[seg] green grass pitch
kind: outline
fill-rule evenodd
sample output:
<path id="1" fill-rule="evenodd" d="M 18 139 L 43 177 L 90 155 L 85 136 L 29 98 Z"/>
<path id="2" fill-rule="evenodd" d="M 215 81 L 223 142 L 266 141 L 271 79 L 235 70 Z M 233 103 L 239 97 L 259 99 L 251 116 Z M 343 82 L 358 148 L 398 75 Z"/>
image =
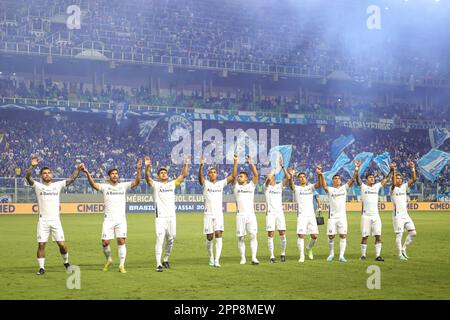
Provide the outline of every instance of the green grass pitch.
<path id="1" fill-rule="evenodd" d="M 101 248 L 100 235 L 103 215 L 63 215 L 62 221 L 70 254 L 70 262 L 81 267 L 81 290 L 70 290 L 66 288 L 66 274 L 56 244 L 47 243 L 46 275 L 42 277 L 36 276 L 36 229 L 37 217 L 29 215 L 0 216 L 1 249 L 0 254 L 0 299 L 271 299 L 450 299 L 450 252 L 448 242 L 450 227 L 450 217 L 448 212 L 424 212 L 412 213 L 418 234 L 408 252 L 410 261 L 399 261 L 396 256 L 391 214 L 387 212 L 381 214 L 383 222 L 383 255 L 385 262 L 374 262 L 374 238 L 369 238 L 368 261 L 359 261 L 360 249 L 360 216 L 357 212 L 349 214 L 349 233 L 346 257 L 348 263 L 326 262 L 328 250 L 325 226 L 319 226 L 320 235 L 314 251 L 315 259 L 299 265 L 295 234 L 296 220 L 295 214 L 286 214 L 287 226 L 287 262 L 279 263 L 279 238 L 275 237 L 275 248 L 278 261 L 275 265 L 268 262 L 267 238 L 264 214 L 258 214 L 259 231 L 258 236 L 259 245 L 258 252 L 260 266 L 240 265 L 235 230 L 235 214 L 225 214 L 225 229 L 223 250 L 220 269 L 209 266 L 205 245 L 202 214 L 178 214 L 177 219 L 177 236 L 171 258 L 172 269 L 159 273 L 155 272 L 154 243 L 154 215 L 128 215 L 128 228 L 126 274 L 119 274 L 117 267 L 117 244 L 112 245 L 114 264 L 109 272 L 103 272 L 104 257 Z M 381 267 L 381 289 L 369 290 L 366 285 L 368 275 L 367 267 L 375 264 Z M 246 242 L 247 262 L 251 259 L 248 238 Z M 339 242 L 336 238 L 335 245 L 336 256 L 339 249 Z"/>

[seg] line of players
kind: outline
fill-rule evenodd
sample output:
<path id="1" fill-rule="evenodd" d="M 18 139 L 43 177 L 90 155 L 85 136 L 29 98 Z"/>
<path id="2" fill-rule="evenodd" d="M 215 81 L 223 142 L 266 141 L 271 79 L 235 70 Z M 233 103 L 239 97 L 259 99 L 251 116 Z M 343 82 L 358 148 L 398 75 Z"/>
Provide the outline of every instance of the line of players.
<path id="1" fill-rule="evenodd" d="M 396 172 L 396 165 L 392 162 L 390 173 L 380 182 L 375 184 L 375 176 L 371 173 L 366 174 L 366 184 L 361 181 L 359 173 L 360 162 L 355 162 L 355 171 L 353 177 L 343 185 L 339 175 L 333 175 L 331 187 L 327 185 L 320 166 L 316 167 L 317 181 L 314 185 L 310 183 L 304 171 L 297 174 L 298 186 L 294 182 L 294 169 L 287 170 L 280 159 L 280 165 L 285 175 L 285 179 L 277 184 L 273 170 L 268 176 L 264 184 L 264 191 L 267 203 L 266 228 L 268 235 L 268 246 L 271 264 L 276 262 L 273 239 L 275 231 L 279 231 L 281 246 L 280 262 L 286 262 L 286 226 L 282 203 L 282 190 L 287 184 L 293 192 L 298 207 L 297 214 L 297 244 L 300 264 L 305 261 L 305 237 L 309 235 L 310 240 L 306 248 L 306 255 L 313 260 L 313 249 L 319 233 L 313 204 L 315 191 L 322 186 L 329 197 L 329 209 L 327 227 L 329 250 L 328 262 L 334 260 L 334 239 L 337 234 L 340 239 L 339 261 L 346 262 L 345 258 L 347 227 L 346 204 L 347 192 L 356 180 L 361 189 L 362 210 L 361 215 L 361 260 L 366 260 L 367 242 L 369 236 L 375 236 L 375 255 L 377 261 L 385 261 L 381 256 L 381 221 L 378 210 L 378 201 L 379 191 L 392 177 L 391 198 L 394 203 L 393 222 L 399 259 L 407 260 L 406 248 L 416 235 L 415 227 L 407 211 L 407 189 L 416 179 L 414 162 L 410 162 L 412 177 L 404 184 L 402 174 Z M 139 185 L 141 179 L 142 159 L 137 162 L 135 180 L 128 182 L 119 183 L 119 173 L 117 168 L 108 170 L 108 183 L 96 183 L 83 163 L 79 164 L 71 176 L 66 180 L 53 183 L 52 169 L 45 167 L 40 169 L 41 182 L 34 181 L 31 176 L 34 169 L 39 163 L 38 158 L 33 156 L 25 179 L 35 190 L 39 207 L 39 218 L 37 228 L 37 240 L 38 244 L 37 259 L 39 266 L 38 276 L 45 274 L 45 246 L 50 234 L 58 245 L 67 272 L 72 272 L 59 215 L 60 199 L 60 190 L 74 181 L 82 171 L 86 176 L 92 188 L 103 193 L 105 209 L 104 220 L 102 228 L 102 247 L 106 260 L 103 270 L 107 272 L 112 264 L 110 241 L 116 238 L 118 246 L 119 272 L 125 273 L 127 227 L 126 214 L 126 192 Z M 224 230 L 223 207 L 223 189 L 231 182 L 237 206 L 236 221 L 236 233 L 240 255 L 240 264 L 246 264 L 245 239 L 248 233 L 250 237 L 251 261 L 252 265 L 258 265 L 257 252 L 257 221 L 254 209 L 254 194 L 258 180 L 258 171 L 251 158 L 247 157 L 252 173 L 251 181 L 246 171 L 237 172 L 238 164 L 238 155 L 233 155 L 234 165 L 230 175 L 219 181 L 216 168 L 212 167 L 207 170 L 207 180 L 203 175 L 205 159 L 201 159 L 198 175 L 199 182 L 202 186 L 205 203 L 204 222 L 204 231 L 210 266 L 219 267 L 222 248 L 222 235 Z M 169 259 L 176 235 L 176 217 L 175 190 L 188 175 L 190 158 L 185 159 L 182 171 L 176 179 L 169 181 L 168 169 L 164 167 L 158 168 L 156 181 L 150 176 L 151 159 L 145 155 L 145 180 L 153 190 L 155 205 L 155 227 L 156 237 L 155 252 L 157 272 L 162 272 L 163 268 L 170 269 Z M 402 235 L 406 229 L 409 233 L 402 246 Z M 213 238 L 215 238 L 215 255 L 213 248 Z M 165 240 L 164 258 L 162 257 Z"/>

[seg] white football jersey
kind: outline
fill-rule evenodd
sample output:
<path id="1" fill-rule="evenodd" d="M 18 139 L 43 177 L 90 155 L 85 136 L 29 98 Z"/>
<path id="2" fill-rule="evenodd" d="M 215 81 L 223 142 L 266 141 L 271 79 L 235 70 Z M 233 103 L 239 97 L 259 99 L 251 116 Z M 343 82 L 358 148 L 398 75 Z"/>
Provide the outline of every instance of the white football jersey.
<path id="1" fill-rule="evenodd" d="M 329 209 L 329 218 L 346 218 L 346 203 L 348 187 L 347 183 L 338 188 L 332 187 L 328 187 Z"/>
<path id="2" fill-rule="evenodd" d="M 267 213 L 268 215 L 283 212 L 282 199 L 282 198 L 283 185 L 281 181 L 280 183 L 274 185 L 274 186 L 270 185 L 266 186 L 264 184 L 264 190 L 267 206 Z"/>
<path id="3" fill-rule="evenodd" d="M 153 181 L 153 188 L 155 203 L 155 213 L 156 217 L 174 217 L 176 212 L 175 197 L 176 179 L 166 183 L 159 182 L 157 181 Z"/>
<path id="4" fill-rule="evenodd" d="M 379 191 L 382 187 L 381 183 L 379 182 L 370 187 L 367 185 L 363 183 L 361 186 L 362 211 L 363 216 L 364 215 L 378 215 L 379 213 L 378 209 Z"/>
<path id="5" fill-rule="evenodd" d="M 391 198 L 394 205 L 393 214 L 393 215 L 398 217 L 401 216 L 406 215 L 408 214 L 407 209 L 407 195 L 408 183 L 404 183 L 399 187 L 394 187 L 394 188 L 391 192 Z"/>
<path id="6" fill-rule="evenodd" d="M 255 214 L 254 207 L 254 192 L 256 187 L 252 180 L 250 182 L 244 185 L 241 185 L 238 183 L 235 184 L 233 190 L 235 194 L 236 198 L 237 208 L 237 215 L 244 215 Z"/>
<path id="7" fill-rule="evenodd" d="M 203 194 L 205 202 L 205 206 L 204 215 L 218 215 L 223 214 L 223 190 L 227 184 L 227 179 L 223 179 L 214 183 L 208 180 L 204 180 L 203 190 Z"/>
<path id="8" fill-rule="evenodd" d="M 294 191 L 296 201 L 298 206 L 298 217 L 311 217 L 315 216 L 314 205 L 314 196 L 315 186 L 312 184 L 308 184 L 305 186 L 300 186 L 296 185 Z"/>
<path id="9" fill-rule="evenodd" d="M 105 210 L 105 217 L 111 219 L 120 219 L 126 217 L 126 193 L 131 187 L 132 181 L 128 182 L 124 182 L 113 185 L 109 183 L 105 183 L 99 184 L 100 188 L 99 189 L 103 194 L 104 198 Z"/>
<path id="10" fill-rule="evenodd" d="M 60 213 L 60 193 L 62 188 L 66 186 L 66 180 L 52 183 L 48 185 L 35 181 L 32 187 L 36 190 L 35 191 L 38 203 L 39 215 L 39 219 L 46 220 L 58 220 Z"/>

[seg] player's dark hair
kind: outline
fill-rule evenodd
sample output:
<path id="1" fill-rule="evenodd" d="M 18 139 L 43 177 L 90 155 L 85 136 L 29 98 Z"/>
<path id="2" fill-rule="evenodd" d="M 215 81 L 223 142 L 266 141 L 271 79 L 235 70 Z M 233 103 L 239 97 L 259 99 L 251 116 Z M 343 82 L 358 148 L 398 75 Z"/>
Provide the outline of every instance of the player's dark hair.
<path id="1" fill-rule="evenodd" d="M 248 179 L 248 173 L 244 171 L 240 171 L 239 174 L 244 174 Z"/>
<path id="2" fill-rule="evenodd" d="M 211 167 L 210 168 L 209 167 L 207 171 L 208 173 L 212 170 L 215 170 L 217 173 L 217 171 L 216 167 Z"/>
<path id="3" fill-rule="evenodd" d="M 49 167 L 45 166 L 46 167 L 42 167 L 39 172 L 39 175 L 43 175 L 42 174 L 44 170 L 49 170 L 51 173 L 51 169 Z"/>
<path id="4" fill-rule="evenodd" d="M 334 179 L 336 177 L 340 177 L 340 175 L 338 174 L 334 174 L 336 175 L 333 175 L 332 179 Z"/>
<path id="5" fill-rule="evenodd" d="M 168 172 L 168 170 L 164 167 L 163 167 L 159 169 L 157 173 L 158 177 L 160 173 L 162 171 L 164 171 Z"/>
<path id="6" fill-rule="evenodd" d="M 396 177 L 397 176 L 404 178 L 403 177 L 401 173 L 396 173 Z"/>
<path id="7" fill-rule="evenodd" d="M 298 177 L 301 175 L 305 175 L 306 178 L 306 173 L 304 172 L 299 172 L 297 176 Z"/>
<path id="8" fill-rule="evenodd" d="M 369 176 L 374 176 L 374 174 L 370 172 L 366 174 L 365 176 L 366 180 Z"/>
<path id="9" fill-rule="evenodd" d="M 107 173 L 109 177 L 111 175 L 112 173 L 112 172 L 116 171 L 118 175 L 118 173 L 119 173 L 117 168 L 113 168 L 109 169 Z"/>

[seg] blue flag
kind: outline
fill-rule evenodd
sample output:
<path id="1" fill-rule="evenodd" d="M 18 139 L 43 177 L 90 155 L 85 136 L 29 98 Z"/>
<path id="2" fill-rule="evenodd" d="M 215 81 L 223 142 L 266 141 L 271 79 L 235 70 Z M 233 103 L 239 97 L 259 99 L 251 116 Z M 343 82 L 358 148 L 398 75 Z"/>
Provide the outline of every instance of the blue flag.
<path id="1" fill-rule="evenodd" d="M 280 146 L 272 147 L 269 152 L 268 158 L 270 159 L 271 169 L 275 171 L 275 178 L 277 182 L 280 182 L 285 176 L 284 172 L 281 167 L 279 163 L 280 156 L 282 158 L 284 167 L 288 167 L 289 165 L 292 152 L 292 145 L 282 145 Z"/>
<path id="2" fill-rule="evenodd" d="M 429 132 L 430 141 L 432 148 L 439 148 L 449 137 L 450 139 L 450 133 L 447 129 L 443 128 L 436 128 L 434 129 L 430 129 Z"/>
<path id="3" fill-rule="evenodd" d="M 355 139 L 351 133 L 350 135 L 346 136 L 342 135 L 338 138 L 333 141 L 331 145 L 331 155 L 333 160 L 336 160 L 337 158 L 342 152 L 345 148 L 352 144 L 355 140 Z"/>
<path id="4" fill-rule="evenodd" d="M 362 176 L 364 172 L 367 168 L 371 161 L 373 157 L 373 153 L 369 152 L 362 152 L 355 156 L 354 160 L 359 160 L 362 162 L 359 171 L 360 178 Z M 353 176 L 353 173 L 356 167 L 353 161 L 343 167 L 346 172 L 351 176 Z"/>
<path id="5" fill-rule="evenodd" d="M 383 173 L 385 175 L 387 175 L 390 171 L 390 167 L 391 161 L 389 152 L 384 152 L 373 159 L 373 160 Z"/>
<path id="6" fill-rule="evenodd" d="M 350 160 L 347 155 L 343 152 L 344 153 L 341 153 L 334 163 L 332 167 L 329 171 L 324 172 L 324 177 L 328 185 L 331 185 L 331 181 L 333 176 L 346 164 L 350 161 Z"/>
<path id="7" fill-rule="evenodd" d="M 418 166 L 421 170 L 421 173 L 429 180 L 433 182 L 436 180 L 439 174 L 445 166 L 450 159 L 450 154 L 436 149 L 431 149 L 429 152 L 416 162 Z"/>

